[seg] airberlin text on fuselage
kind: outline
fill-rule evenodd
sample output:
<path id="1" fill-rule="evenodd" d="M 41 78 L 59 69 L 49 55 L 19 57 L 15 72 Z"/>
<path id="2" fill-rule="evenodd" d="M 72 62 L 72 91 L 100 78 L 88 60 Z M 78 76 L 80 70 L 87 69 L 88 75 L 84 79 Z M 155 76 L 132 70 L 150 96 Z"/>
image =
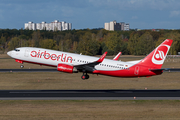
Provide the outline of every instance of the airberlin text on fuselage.
<path id="1" fill-rule="evenodd" d="M 64 55 L 64 54 L 59 55 L 55 54 L 51 54 L 45 51 L 44 52 L 40 52 L 40 49 L 37 53 L 37 51 L 31 51 L 30 55 L 32 56 L 30 57 L 42 58 L 46 59 L 50 59 L 54 61 L 57 60 L 55 61 L 59 61 L 59 60 L 63 62 L 68 62 L 68 60 L 71 64 L 72 62 L 72 57 L 71 56 L 67 56 L 67 54 Z"/>

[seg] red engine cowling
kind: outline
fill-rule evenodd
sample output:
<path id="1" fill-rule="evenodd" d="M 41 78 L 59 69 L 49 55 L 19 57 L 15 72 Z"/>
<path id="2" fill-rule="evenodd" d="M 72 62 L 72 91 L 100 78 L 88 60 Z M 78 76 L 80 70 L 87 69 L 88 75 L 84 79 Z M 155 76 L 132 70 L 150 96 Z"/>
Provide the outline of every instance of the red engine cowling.
<path id="1" fill-rule="evenodd" d="M 57 70 L 62 72 L 73 73 L 78 72 L 77 69 L 70 65 L 62 64 L 58 64 L 57 69 Z"/>
<path id="2" fill-rule="evenodd" d="M 23 61 L 16 59 L 15 60 L 15 61 L 22 64 L 23 62 Z"/>

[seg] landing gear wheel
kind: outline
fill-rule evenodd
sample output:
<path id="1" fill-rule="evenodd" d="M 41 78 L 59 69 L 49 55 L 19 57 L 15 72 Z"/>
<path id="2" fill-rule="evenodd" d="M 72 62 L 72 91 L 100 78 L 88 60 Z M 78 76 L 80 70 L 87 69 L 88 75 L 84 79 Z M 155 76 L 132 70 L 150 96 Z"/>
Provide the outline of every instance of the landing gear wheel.
<path id="1" fill-rule="evenodd" d="M 20 68 L 24 68 L 24 65 L 21 65 Z"/>
<path id="2" fill-rule="evenodd" d="M 87 80 L 88 78 L 89 80 L 89 75 L 85 75 Z"/>
<path id="3" fill-rule="evenodd" d="M 84 73 L 81 77 L 83 80 L 88 79 L 89 79 L 89 75 L 86 74 L 85 76 Z"/>
<path id="4" fill-rule="evenodd" d="M 87 76 L 83 75 L 80 77 L 84 80 L 87 78 L 85 77 Z"/>

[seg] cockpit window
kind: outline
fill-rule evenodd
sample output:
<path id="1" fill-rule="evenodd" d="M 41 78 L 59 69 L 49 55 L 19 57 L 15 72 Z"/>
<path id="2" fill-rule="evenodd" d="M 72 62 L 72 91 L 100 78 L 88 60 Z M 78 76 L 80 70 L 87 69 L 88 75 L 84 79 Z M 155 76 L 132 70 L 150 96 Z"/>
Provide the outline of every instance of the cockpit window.
<path id="1" fill-rule="evenodd" d="M 19 49 L 15 49 L 16 52 L 21 51 Z"/>

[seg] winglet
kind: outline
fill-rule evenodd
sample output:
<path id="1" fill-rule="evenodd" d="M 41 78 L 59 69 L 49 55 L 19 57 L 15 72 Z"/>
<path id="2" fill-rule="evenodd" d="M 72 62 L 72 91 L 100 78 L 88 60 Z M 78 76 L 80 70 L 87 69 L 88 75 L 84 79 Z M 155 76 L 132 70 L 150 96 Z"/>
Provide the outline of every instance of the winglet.
<path id="1" fill-rule="evenodd" d="M 113 59 L 113 60 L 117 61 L 120 56 L 122 52 L 119 52 Z"/>
<path id="2" fill-rule="evenodd" d="M 101 63 L 104 59 L 107 54 L 107 52 L 105 52 L 99 59 L 97 62 Z"/>

